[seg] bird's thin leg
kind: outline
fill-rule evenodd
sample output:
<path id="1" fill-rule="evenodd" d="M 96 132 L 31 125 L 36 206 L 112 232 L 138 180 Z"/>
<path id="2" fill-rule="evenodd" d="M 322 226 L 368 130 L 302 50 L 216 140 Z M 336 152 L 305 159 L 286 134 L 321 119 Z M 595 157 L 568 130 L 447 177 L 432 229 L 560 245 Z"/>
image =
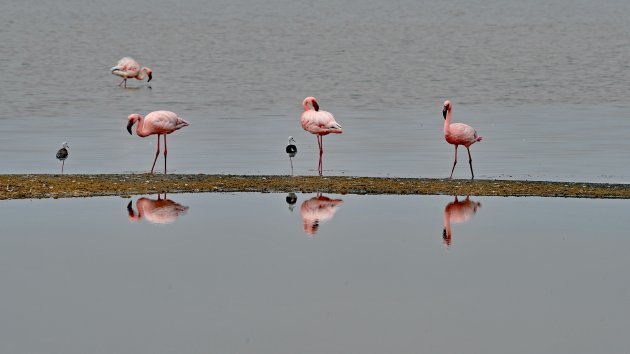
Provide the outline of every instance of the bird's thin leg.
<path id="1" fill-rule="evenodd" d="M 322 136 L 318 135 L 317 136 L 318 145 L 320 153 L 318 164 L 318 172 L 321 177 L 322 154 L 322 142 L 321 137 Z"/>
<path id="2" fill-rule="evenodd" d="M 157 137 L 157 149 L 154 161 L 152 167 L 151 172 L 149 173 L 153 174 L 154 167 L 160 152 L 160 134 L 158 134 Z"/>
<path id="3" fill-rule="evenodd" d="M 62 166 L 61 173 L 63 176 L 64 172 L 64 168 L 65 160 L 62 161 Z"/>
<path id="4" fill-rule="evenodd" d="M 292 158 L 290 155 L 290 161 L 291 171 L 291 175 L 293 175 L 293 169 Z"/>
<path id="5" fill-rule="evenodd" d="M 124 78 L 119 84 L 118 86 L 120 86 L 126 81 Z"/>
<path id="6" fill-rule="evenodd" d="M 455 145 L 455 158 L 451 174 L 449 178 L 450 179 L 452 179 L 452 177 L 454 170 L 455 167 L 457 162 L 457 153 L 458 145 Z"/>
<path id="7" fill-rule="evenodd" d="M 167 151 L 166 138 L 166 134 L 164 134 L 164 153 L 165 163 L 164 174 L 168 173 L 167 172 Z"/>
<path id="8" fill-rule="evenodd" d="M 127 88 L 126 84 L 127 80 L 128 79 L 124 79 L 124 87 Z"/>
<path id="9" fill-rule="evenodd" d="M 320 146 L 320 152 L 319 169 L 319 175 L 322 176 L 323 172 L 323 136 L 320 136 L 321 143 Z"/>
<path id="10" fill-rule="evenodd" d="M 471 154 L 468 146 L 467 149 L 469 158 L 469 162 L 471 171 L 471 175 L 472 175 L 471 179 L 474 179 L 474 174 L 472 164 L 472 159 Z"/>

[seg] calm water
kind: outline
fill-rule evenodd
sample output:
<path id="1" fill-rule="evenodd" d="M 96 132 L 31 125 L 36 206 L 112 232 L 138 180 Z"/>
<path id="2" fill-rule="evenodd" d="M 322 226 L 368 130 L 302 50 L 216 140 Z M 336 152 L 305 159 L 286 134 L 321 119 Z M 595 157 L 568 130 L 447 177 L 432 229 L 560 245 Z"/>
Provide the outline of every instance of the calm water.
<path id="1" fill-rule="evenodd" d="M 625 221 L 630 201 L 516 198 L 428 196 L 373 196 L 296 194 L 293 206 L 286 203 L 284 194 L 174 194 L 158 200 L 157 196 L 50 200 L 20 200 L 0 202 L 3 231 L 0 240 L 0 281 L 3 290 L 0 305 L 0 353 L 405 353 L 626 353 L 630 323 L 629 238 Z"/>
<path id="2" fill-rule="evenodd" d="M 627 182 L 630 175 L 627 153 L 630 149 L 628 111 L 630 2 L 624 0 L 438 1 L 334 1 L 312 2 L 288 0 L 256 1 L 112 1 L 92 3 L 77 0 L 48 2 L 25 0 L 0 3 L 0 76 L 2 80 L 0 124 L 0 173 L 57 172 L 60 164 L 53 158 L 62 141 L 70 141 L 71 153 L 66 172 L 143 172 L 149 170 L 156 140 L 131 137 L 125 131 L 126 116 L 165 108 L 179 113 L 193 124 L 170 138 L 170 167 L 173 172 L 200 173 L 289 174 L 289 165 L 283 149 L 288 135 L 296 136 L 300 151 L 295 162 L 296 174 L 316 174 L 317 156 L 315 138 L 300 129 L 301 99 L 311 94 L 319 98 L 322 108 L 333 112 L 345 128 L 344 135 L 325 138 L 324 174 L 336 175 L 409 176 L 442 177 L 449 174 L 453 152 L 442 136 L 442 103 L 447 97 L 454 102 L 454 120 L 472 124 L 486 140 L 472 148 L 477 175 L 482 178 L 511 178 Z M 150 90 L 146 83 L 132 82 L 128 90 L 117 87 L 119 80 L 108 72 L 121 56 L 131 56 L 155 71 Z M 456 177 L 469 177 L 464 163 L 456 171 Z"/>

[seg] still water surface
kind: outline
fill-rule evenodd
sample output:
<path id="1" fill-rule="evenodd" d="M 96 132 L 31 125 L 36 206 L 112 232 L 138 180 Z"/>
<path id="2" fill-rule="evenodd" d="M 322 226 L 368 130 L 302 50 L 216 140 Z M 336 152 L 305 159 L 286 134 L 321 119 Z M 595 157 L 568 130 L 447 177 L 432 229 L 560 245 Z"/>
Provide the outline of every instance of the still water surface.
<path id="1" fill-rule="evenodd" d="M 445 177 L 450 171 L 454 149 L 443 140 L 441 109 L 445 98 L 454 101 L 453 120 L 471 124 L 485 140 L 472 148 L 476 174 L 481 178 L 502 178 L 626 182 L 630 179 L 628 159 L 630 126 L 628 110 L 630 2 L 623 0 L 533 0 L 357 1 L 345 0 L 310 2 L 298 0 L 230 1 L 113 0 L 104 2 L 23 0 L 0 3 L 0 79 L 4 85 L 0 93 L 0 173 L 53 172 L 60 170 L 54 155 L 63 140 L 71 146 L 66 172 L 148 172 L 156 140 L 128 136 L 125 129 L 127 115 L 162 109 L 176 111 L 192 124 L 169 138 L 169 156 L 172 173 L 289 174 L 289 162 L 283 151 L 289 134 L 297 138 L 299 152 L 295 162 L 295 174 L 316 174 L 317 148 L 316 139 L 299 128 L 300 102 L 308 95 L 318 96 L 322 109 L 333 112 L 345 130 L 343 135 L 325 138 L 324 174 L 338 175 Z M 155 71 L 150 90 L 145 82 L 131 82 L 129 90 L 117 87 L 119 80 L 108 71 L 122 56 L 131 56 Z M 469 177 L 465 164 L 454 171 L 457 178 Z"/>
<path id="2" fill-rule="evenodd" d="M 4 229 L 0 238 L 0 281 L 3 290 L 0 305 L 0 351 L 10 353 L 383 353 L 457 353 L 621 353 L 627 351 L 630 322 L 630 290 L 627 221 L 628 200 L 560 199 L 432 196 L 370 196 L 299 194 L 176 194 L 157 196 L 46 200 L 19 200 L 0 202 L 0 218 Z"/>

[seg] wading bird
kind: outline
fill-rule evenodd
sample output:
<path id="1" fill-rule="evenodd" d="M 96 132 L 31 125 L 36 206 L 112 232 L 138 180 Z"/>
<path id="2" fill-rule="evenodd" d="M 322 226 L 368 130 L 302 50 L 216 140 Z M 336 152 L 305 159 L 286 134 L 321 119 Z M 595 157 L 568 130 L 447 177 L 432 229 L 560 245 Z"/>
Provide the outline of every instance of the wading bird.
<path id="1" fill-rule="evenodd" d="M 111 68 L 111 73 L 118 76 L 124 78 L 118 86 L 122 85 L 124 82 L 124 87 L 126 88 L 127 79 L 134 78 L 138 80 L 143 80 L 145 76 L 149 76 L 147 82 L 150 82 L 152 79 L 152 70 L 146 67 L 142 67 L 132 58 L 128 57 L 124 57 L 118 61 L 117 65 Z"/>
<path id="2" fill-rule="evenodd" d="M 470 200 L 468 196 L 466 197 L 464 201 L 459 201 L 456 195 L 454 201 L 447 204 L 445 208 L 443 217 L 444 219 L 443 240 L 446 247 L 450 246 L 452 237 L 451 230 L 451 223 L 464 223 L 473 217 L 481 206 L 481 203 Z"/>
<path id="3" fill-rule="evenodd" d="M 320 223 L 331 220 L 337 211 L 339 207 L 344 201 L 341 199 L 332 199 L 322 195 L 320 192 L 316 196 L 305 201 L 301 205 L 300 211 L 303 222 L 303 228 L 305 233 L 310 236 L 314 236 L 317 232 Z"/>
<path id="4" fill-rule="evenodd" d="M 482 137 L 477 135 L 477 132 L 471 126 L 461 123 L 450 123 L 451 119 L 452 104 L 448 100 L 444 102 L 443 115 L 445 120 L 444 125 L 444 135 L 447 142 L 455 146 L 455 158 L 451 174 L 449 178 L 452 178 L 453 173 L 457 160 L 457 151 L 458 145 L 463 145 L 467 148 L 472 178 L 470 179 L 474 179 L 474 174 L 472 164 L 472 159 L 469 148 L 474 143 L 482 140 Z"/>
<path id="5" fill-rule="evenodd" d="M 296 147 L 294 138 L 290 135 L 288 139 L 288 144 L 285 149 L 290 159 L 291 173 L 293 175 L 292 157 L 295 157 L 297 153 L 297 147 Z"/>
<path id="6" fill-rule="evenodd" d="M 320 108 L 315 97 L 308 97 L 304 99 L 303 104 L 304 111 L 301 116 L 301 125 L 303 129 L 313 134 L 317 135 L 317 139 L 319 147 L 319 159 L 318 170 L 320 177 L 322 174 L 323 136 L 327 135 L 331 133 L 340 134 L 342 133 L 342 127 L 336 122 L 334 116 L 329 112 L 318 109 Z"/>
<path id="7" fill-rule="evenodd" d="M 150 113 L 143 118 L 140 114 L 132 114 L 128 116 L 127 132 L 132 135 L 132 128 L 135 123 L 139 122 L 136 128 L 137 135 L 141 137 L 157 134 L 157 149 L 152 168 L 150 173 L 153 174 L 154 167 L 160 151 L 160 135 L 164 135 L 164 153 L 165 165 L 164 172 L 166 175 L 167 167 L 167 152 L 166 135 L 189 125 L 190 124 L 175 113 L 168 111 L 156 111 Z"/>
<path id="8" fill-rule="evenodd" d="M 58 150 L 56 154 L 56 158 L 61 161 L 62 161 L 61 173 L 63 176 L 64 170 L 64 165 L 69 153 L 68 151 L 69 147 L 67 142 L 63 142 L 62 144 L 62 148 Z"/>
<path id="9" fill-rule="evenodd" d="M 138 221 L 144 218 L 152 223 L 159 224 L 166 224 L 171 223 L 177 219 L 180 216 L 185 214 L 189 208 L 188 206 L 184 206 L 167 198 L 165 193 L 163 198 L 158 194 L 158 199 L 139 198 L 136 202 L 137 215 L 132 206 L 133 201 L 130 201 L 127 206 L 128 216 L 130 221 Z"/>

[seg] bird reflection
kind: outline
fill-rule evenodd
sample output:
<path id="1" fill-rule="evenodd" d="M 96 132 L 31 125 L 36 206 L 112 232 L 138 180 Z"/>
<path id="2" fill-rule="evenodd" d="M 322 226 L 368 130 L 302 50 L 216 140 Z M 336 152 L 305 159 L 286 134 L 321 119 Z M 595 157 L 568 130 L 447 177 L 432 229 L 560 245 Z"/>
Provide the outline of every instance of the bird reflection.
<path id="1" fill-rule="evenodd" d="M 291 192 L 290 194 L 289 192 L 285 199 L 287 204 L 290 206 L 288 208 L 292 213 L 294 208 L 298 198 L 297 198 L 296 194 Z"/>
<path id="2" fill-rule="evenodd" d="M 316 196 L 303 202 L 300 209 L 303 223 L 304 232 L 310 236 L 314 236 L 318 229 L 320 223 L 332 219 L 338 208 L 344 201 L 340 199 L 332 199 L 322 195 L 320 192 Z"/>
<path id="3" fill-rule="evenodd" d="M 130 201 L 127 206 L 128 216 L 130 221 L 138 221 L 143 218 L 152 223 L 159 224 L 166 224 L 174 222 L 178 217 L 185 214 L 189 208 L 188 206 L 184 206 L 169 199 L 167 199 L 165 193 L 163 199 L 159 193 L 157 199 L 139 198 L 136 202 L 137 214 L 134 210 L 132 205 L 133 201 Z"/>
<path id="4" fill-rule="evenodd" d="M 452 238 L 450 223 L 464 223 L 473 217 L 477 211 L 481 207 L 481 203 L 472 201 L 468 196 L 462 201 L 458 200 L 456 195 L 454 201 L 447 204 L 444 210 L 444 221 L 443 238 L 445 246 L 448 247 L 451 245 L 451 236 Z"/>

